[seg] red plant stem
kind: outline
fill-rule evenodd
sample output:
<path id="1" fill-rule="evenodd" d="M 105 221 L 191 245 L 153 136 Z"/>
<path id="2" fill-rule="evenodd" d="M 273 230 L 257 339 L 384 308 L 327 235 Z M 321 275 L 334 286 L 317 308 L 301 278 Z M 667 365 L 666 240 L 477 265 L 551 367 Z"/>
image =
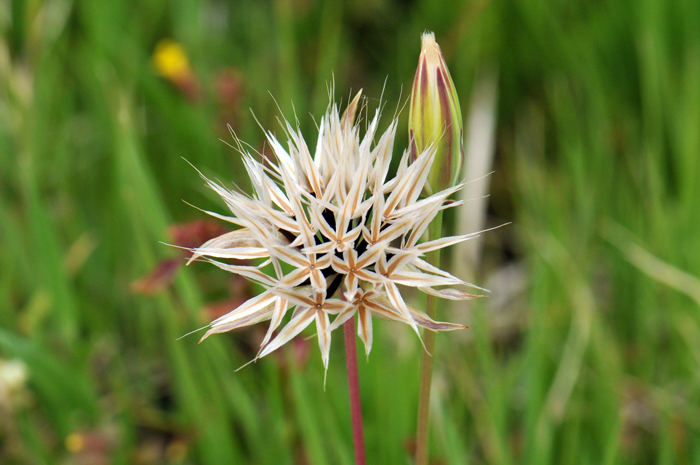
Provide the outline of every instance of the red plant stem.
<path id="1" fill-rule="evenodd" d="M 364 440 L 359 383 L 356 340 L 355 329 L 355 318 L 353 317 L 344 323 L 344 334 L 349 391 L 355 458 L 356 465 L 366 465 Z"/>

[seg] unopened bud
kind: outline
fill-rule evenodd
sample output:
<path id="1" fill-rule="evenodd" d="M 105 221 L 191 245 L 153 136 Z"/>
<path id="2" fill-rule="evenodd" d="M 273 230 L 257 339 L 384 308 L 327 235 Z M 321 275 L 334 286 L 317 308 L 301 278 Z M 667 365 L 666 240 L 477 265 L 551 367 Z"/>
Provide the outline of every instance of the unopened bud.
<path id="1" fill-rule="evenodd" d="M 437 145 L 437 151 L 428 180 L 429 188 L 433 191 L 440 191 L 459 183 L 462 164 L 465 155 L 463 141 L 463 126 L 460 106 L 455 87 L 440 48 L 436 41 L 433 33 L 426 32 L 422 36 L 422 48 L 412 90 L 409 117 L 410 159 L 415 160 L 424 150 L 433 144 Z"/>

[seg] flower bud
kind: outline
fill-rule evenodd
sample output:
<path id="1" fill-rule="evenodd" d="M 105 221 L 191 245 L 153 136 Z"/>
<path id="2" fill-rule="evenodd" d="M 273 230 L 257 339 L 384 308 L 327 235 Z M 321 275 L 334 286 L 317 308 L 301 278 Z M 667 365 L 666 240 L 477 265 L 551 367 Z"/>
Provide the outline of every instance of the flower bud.
<path id="1" fill-rule="evenodd" d="M 429 189 L 435 192 L 451 187 L 459 182 L 462 164 L 465 155 L 463 141 L 463 126 L 460 107 L 457 93 L 440 48 L 432 32 L 427 32 L 422 35 L 422 48 L 412 90 L 409 117 L 410 154 L 412 162 L 427 148 L 434 144 L 438 147 L 428 180 Z"/>

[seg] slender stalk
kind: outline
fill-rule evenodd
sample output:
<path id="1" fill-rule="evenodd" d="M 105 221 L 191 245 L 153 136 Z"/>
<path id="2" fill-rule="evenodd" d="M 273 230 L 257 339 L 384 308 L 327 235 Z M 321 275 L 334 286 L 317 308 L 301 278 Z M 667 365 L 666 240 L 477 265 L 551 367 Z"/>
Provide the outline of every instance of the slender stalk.
<path id="1" fill-rule="evenodd" d="M 421 375 L 416 440 L 416 465 L 427 465 L 428 461 L 429 443 L 428 439 L 429 435 L 430 397 L 432 384 L 433 364 L 433 356 L 435 341 L 435 333 L 431 331 L 425 331 L 423 337 L 426 350 L 423 354 L 421 366 Z M 441 211 L 429 226 L 429 240 L 439 239 L 442 233 L 442 213 Z M 426 313 L 435 320 L 437 309 L 437 298 L 427 294 L 426 307 Z M 436 267 L 440 267 L 440 249 L 428 254 L 428 262 Z"/>
<path id="2" fill-rule="evenodd" d="M 355 458 L 356 465 L 366 465 L 364 439 L 362 420 L 361 405 L 358 370 L 355 325 L 355 318 L 353 317 L 344 323 L 344 334 L 350 402 Z"/>

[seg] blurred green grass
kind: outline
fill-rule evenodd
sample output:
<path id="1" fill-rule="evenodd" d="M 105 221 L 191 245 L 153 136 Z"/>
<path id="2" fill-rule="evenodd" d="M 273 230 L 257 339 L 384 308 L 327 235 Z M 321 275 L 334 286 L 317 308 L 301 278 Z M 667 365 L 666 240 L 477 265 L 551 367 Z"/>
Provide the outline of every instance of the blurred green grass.
<path id="1" fill-rule="evenodd" d="M 455 316 L 473 329 L 438 337 L 431 448 L 435 463 L 560 464 L 698 463 L 700 459 L 700 316 L 692 281 L 667 276 L 645 256 L 629 252 L 635 245 L 696 279 L 700 271 L 700 3 L 688 0 L 597 1 L 527 0 L 320 2 L 311 0 L 86 2 L 8 0 L 0 5 L 0 361 L 19 359 L 27 366 L 27 384 L 8 392 L 9 380 L 0 379 L 0 463 L 163 463 L 352 464 L 351 435 L 341 338 L 335 338 L 326 390 L 315 340 L 303 341 L 240 371 L 232 371 L 250 359 L 259 329 L 214 337 L 197 346 L 197 336 L 175 339 L 210 320 L 203 308 L 230 296 L 230 277 L 201 265 L 180 269 L 171 285 L 151 296 L 131 292 L 130 284 L 178 252 L 166 246 L 169 225 L 202 219 L 203 215 L 182 201 L 223 213 L 223 208 L 184 159 L 225 182 L 247 187 L 236 152 L 218 140 L 228 138 L 226 123 L 255 148 L 262 149 L 263 134 L 248 109 L 266 128 L 275 128 L 277 115 L 296 115 L 308 139 L 315 140 L 314 122 L 326 108 L 330 81 L 339 99 L 362 87 L 376 107 L 383 90 L 385 125 L 410 88 L 423 29 L 436 31 L 466 111 L 477 74 L 485 68 L 498 68 L 496 155 L 487 226 L 513 220 L 513 225 L 486 235 L 482 269 L 475 271 L 477 283 L 494 282 L 492 299 L 471 304 Z M 360 367 L 369 463 L 409 463 L 415 425 L 420 346 L 410 332 L 379 321 L 373 355 Z M 151 62 L 157 42 L 171 37 L 186 49 L 199 86 L 193 95 L 157 74 Z M 500 307 L 492 302 L 507 290 L 506 268 L 526 284 Z M 403 123 L 397 141 L 407 139 Z"/>

